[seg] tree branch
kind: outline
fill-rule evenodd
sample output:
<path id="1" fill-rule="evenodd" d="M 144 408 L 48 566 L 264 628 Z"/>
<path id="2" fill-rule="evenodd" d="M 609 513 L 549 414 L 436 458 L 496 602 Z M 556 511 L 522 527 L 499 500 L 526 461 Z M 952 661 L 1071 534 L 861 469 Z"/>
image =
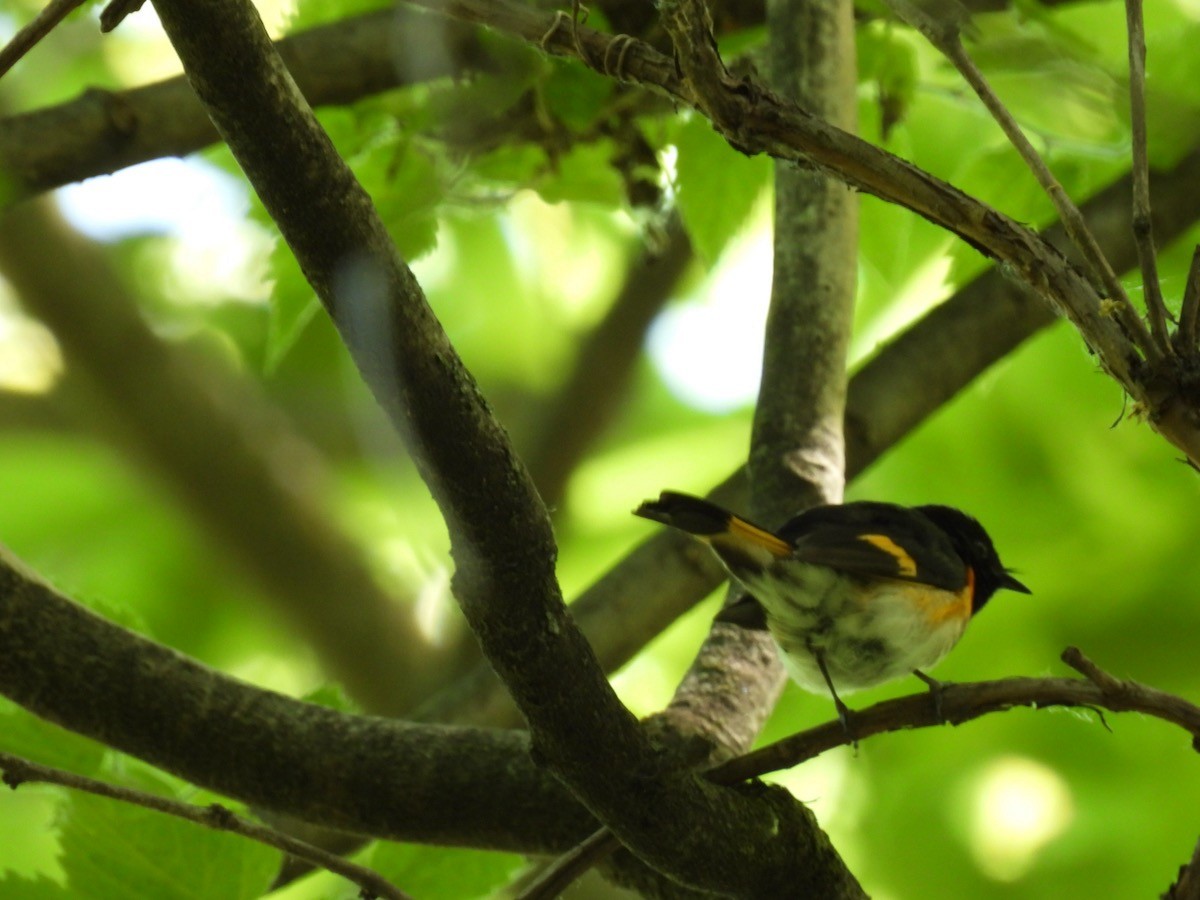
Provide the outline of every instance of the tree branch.
<path id="1" fill-rule="evenodd" d="M 374 871 L 310 844 L 237 815 L 220 804 L 199 806 L 120 786 L 32 762 L 0 751 L 0 768 L 3 782 L 14 790 L 24 783 L 43 783 L 54 784 L 138 806 L 182 819 L 215 830 L 231 832 L 300 858 L 343 877 L 359 886 L 363 897 L 381 897 L 393 900 L 412 900 L 408 896 Z"/>
<path id="2" fill-rule="evenodd" d="M 1158 361 L 1164 349 L 1154 342 L 1112 268 L 1089 231 L 1081 214 L 974 63 L 962 43 L 957 23 L 939 20 L 910 0 L 886 0 L 905 22 L 925 36 L 954 66 L 983 103 L 1050 199 L 1072 241 L 1080 251 L 1099 292 L 1110 298 L 1127 335 L 1150 361 Z"/>
<path id="3" fill-rule="evenodd" d="M 10 202 L 50 189 L 163 156 L 183 156 L 215 142 L 217 134 L 183 76 L 125 91 L 88 90 L 80 98 L 32 112 L 0 119 L 0 168 L 7 174 L 0 203 Z M 432 18 L 403 6 L 344 19 L 285 37 L 276 45 L 306 98 L 314 106 L 349 103 L 375 93 L 427 79 L 493 70 L 495 63 L 477 39 L 475 28 L 449 27 L 443 17 Z M 648 29 L 647 37 L 668 45 L 646 4 L 608 0 L 600 4 L 619 31 L 637 35 Z M 716 6 L 724 23 L 741 26 L 762 25 L 763 4 L 728 1 Z M 410 57 L 404 66 L 394 65 L 396 35 L 405 35 L 405 43 L 414 47 L 439 47 L 445 51 L 416 58 L 425 68 L 416 69 Z M 1007 7 L 1006 0 L 977 0 L 967 5 L 986 12 Z M 1049 7 L 1076 0 L 1043 0 Z"/>
<path id="4" fill-rule="evenodd" d="M 92 614 L 45 585 L 5 552 L 0 553 L 0 692 L 37 715 L 159 767 L 197 785 L 260 807 L 331 827 L 381 837 L 526 852 L 558 852 L 594 829 L 596 821 L 530 761 L 528 737 L 520 732 L 426 726 L 342 713 L 246 685 Z"/>
<path id="5" fill-rule="evenodd" d="M 764 339 L 764 364 L 752 428 L 748 468 L 751 510 L 756 520 L 776 526 L 811 504 L 840 502 L 845 478 L 842 426 L 845 408 L 847 353 L 852 329 L 857 263 L 857 200 L 845 186 L 822 173 L 778 163 L 775 172 L 775 209 L 773 283 Z M 678 736 L 677 746 L 707 744 L 702 760 L 693 752 L 688 764 L 709 763 L 748 750 L 773 708 L 784 683 L 783 669 L 769 634 L 718 624 L 706 639 L 667 708 L 649 724 Z M 767 5 L 768 53 L 773 87 L 821 117 L 851 130 L 856 122 L 856 68 L 853 9 L 849 0 L 770 0 Z M 808 894 L 832 898 L 866 896 L 816 822 L 809 817 L 810 839 L 824 851 L 810 863 Z M 672 31 L 677 58 L 689 50 Z"/>
<path id="6" fill-rule="evenodd" d="M 487 657 L 508 686 L 529 725 L 534 754 L 656 871 L 711 889 L 772 892 L 782 882 L 805 884 L 815 852 L 804 811 L 785 791 L 750 797 L 714 788 L 665 764 L 616 696 L 561 600 L 554 574 L 555 549 L 548 516 L 525 472 L 393 245 L 368 196 L 333 149 L 273 49 L 251 5 L 245 0 L 219 0 L 199 5 L 180 0 L 156 0 L 158 13 L 193 85 L 336 324 L 360 372 L 399 431 L 447 521 L 455 563 L 454 592 Z M 701 820 L 712 827 L 702 835 L 693 826 Z"/>
<path id="7" fill-rule="evenodd" d="M 852 326 L 857 248 L 857 201 L 846 187 L 822 174 L 781 164 L 776 167 L 773 283 L 764 339 L 764 365 L 752 429 L 749 458 L 750 508 L 756 520 L 778 525 L 808 505 L 840 501 L 845 475 L 842 427 L 846 392 L 846 358 Z M 654 722 L 694 742 L 701 737 L 710 743 L 707 762 L 746 750 L 772 710 L 785 678 L 770 635 L 729 626 L 715 626 L 667 707 Z M 767 5 L 768 49 L 774 87 L 828 119 L 850 128 L 855 123 L 855 64 L 853 11 L 849 2 L 774 0 Z M 829 896 L 854 896 L 862 891 L 855 881 L 839 875 L 817 893 Z M 837 873 L 841 863 L 831 863 L 831 872 Z"/>
<path id="8" fill-rule="evenodd" d="M 757 520 L 777 526 L 811 504 L 840 502 L 845 478 L 843 422 L 846 392 L 846 362 L 853 321 L 857 260 L 857 200 L 847 187 L 826 174 L 782 163 L 776 166 L 773 282 L 764 345 L 764 364 L 752 430 L 749 466 L 752 511 Z M 854 20 L 851 4 L 837 0 L 816 2 L 773 0 L 768 5 L 768 47 L 773 88 L 819 117 L 851 132 L 856 125 Z"/>
<path id="9" fill-rule="evenodd" d="M 1134 682 L 1119 680 L 1102 670 L 1072 646 L 1062 653 L 1062 660 L 1085 676 L 1086 680 L 1054 678 L 1014 678 L 985 682 L 943 685 L 939 715 L 928 691 L 879 703 L 864 710 L 855 710 L 855 740 L 892 731 L 949 724 L 959 725 L 984 715 L 1021 706 L 1040 708 L 1063 706 L 1109 710 L 1115 712 L 1139 712 L 1175 724 L 1192 735 L 1193 741 L 1200 741 L 1200 708 L 1179 697 Z M 797 765 L 850 740 L 840 722 L 834 720 L 763 747 L 713 769 L 708 776 L 721 783 L 737 782 Z"/>
<path id="10" fill-rule="evenodd" d="M 635 722 L 612 693 L 559 599 L 553 568 L 555 550 L 548 518 L 503 432 L 452 347 L 366 195 L 313 116 L 270 43 L 252 5 L 238 0 L 194 6 L 177 0 L 161 0 L 155 6 L 195 88 L 334 321 L 369 387 L 408 445 L 419 470 L 446 517 L 456 564 L 455 594 L 491 660 L 521 700 L 536 741 L 555 765 L 568 766 L 574 741 L 568 725 L 578 725 L 576 735 L 593 731 L 582 720 L 580 705 L 563 697 L 554 686 L 571 682 L 588 700 L 587 720 L 606 722 L 605 738 L 592 734 L 616 765 L 637 759 L 643 753 Z"/>

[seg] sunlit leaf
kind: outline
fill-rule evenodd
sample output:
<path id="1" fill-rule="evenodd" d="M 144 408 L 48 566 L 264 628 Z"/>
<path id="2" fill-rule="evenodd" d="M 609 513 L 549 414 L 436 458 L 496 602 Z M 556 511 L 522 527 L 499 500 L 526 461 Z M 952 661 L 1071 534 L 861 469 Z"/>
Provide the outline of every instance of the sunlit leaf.
<path id="1" fill-rule="evenodd" d="M 771 162 L 765 156 L 747 157 L 734 151 L 703 117 L 691 116 L 681 123 L 673 137 L 678 151 L 678 204 L 685 224 L 698 253 L 709 264 L 714 263 L 728 242 L 743 226 L 761 192 L 769 182 L 772 170 Z"/>

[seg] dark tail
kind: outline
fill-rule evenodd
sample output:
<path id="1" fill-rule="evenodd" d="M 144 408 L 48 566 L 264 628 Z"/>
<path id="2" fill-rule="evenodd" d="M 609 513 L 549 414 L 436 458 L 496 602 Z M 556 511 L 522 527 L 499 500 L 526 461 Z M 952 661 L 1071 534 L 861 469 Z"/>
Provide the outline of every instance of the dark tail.
<path id="1" fill-rule="evenodd" d="M 635 515 L 665 524 L 696 536 L 710 545 L 722 561 L 735 575 L 751 569 L 760 570 L 777 559 L 789 555 L 793 548 L 786 540 L 706 500 L 690 495 L 664 490 L 657 501 L 646 501 L 635 511 Z"/>
<path id="2" fill-rule="evenodd" d="M 664 490 L 658 499 L 645 501 L 634 511 L 635 515 L 665 524 L 698 536 L 721 534 L 729 530 L 730 521 L 734 518 L 731 513 L 708 501 L 691 495 Z"/>

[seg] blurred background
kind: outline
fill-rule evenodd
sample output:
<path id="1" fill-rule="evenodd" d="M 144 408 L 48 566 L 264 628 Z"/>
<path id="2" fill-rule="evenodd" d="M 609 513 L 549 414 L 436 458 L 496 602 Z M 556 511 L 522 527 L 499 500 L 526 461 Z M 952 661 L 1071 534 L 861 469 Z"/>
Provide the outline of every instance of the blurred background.
<path id="1" fill-rule="evenodd" d="M 701 120 L 582 69 L 487 35 L 472 37 L 489 65 L 322 108 L 319 116 L 378 203 L 452 340 L 532 467 L 556 518 L 563 590 L 573 598 L 655 530 L 629 511 L 663 488 L 705 493 L 745 460 L 770 280 L 770 161 L 736 154 Z M 448 542 L 437 509 L 227 151 L 211 146 L 182 160 L 170 155 L 56 191 L 57 225 L 113 266 L 134 305 L 98 308 L 142 322 L 166 369 L 178 364 L 261 466 L 272 489 L 311 515 L 394 609 L 431 683 L 414 687 L 409 706 L 478 660 L 449 595 Z M 1068 674 L 1058 655 L 1074 643 L 1111 674 L 1200 699 L 1197 476 L 1135 416 L 1068 326 L 1058 322 L 1001 361 L 849 486 L 847 498 L 955 504 L 979 517 L 1033 596 L 998 596 L 935 674 L 945 681 Z M 143 357 L 47 321 L 88 321 L 84 307 L 39 311 L 0 281 L 0 539 L 32 568 L 81 603 L 220 669 L 262 686 L 351 708 L 378 708 L 368 688 L 355 690 L 305 637 L 313 621 L 288 611 L 283 583 L 244 556 L 254 534 L 233 528 L 237 502 L 205 504 L 195 471 L 224 472 L 232 444 L 199 442 L 190 470 L 149 438 L 157 430 L 204 434 Z M 1092 713 L 1018 710 L 967 724 L 877 737 L 773 777 L 810 805 L 874 898 L 1148 896 L 1163 892 L 1200 837 L 1200 781 L 1187 735 L 1141 715 L 1109 715 L 1110 734 Z M 1022 4 L 978 17 L 974 55 L 1074 197 L 1082 200 L 1129 169 L 1124 13 L 1121 3 Z M 267 852 L 83 798 L 36 786 L 0 796 L 0 891 L 5 896 L 110 896 L 95 872 L 127 864 L 122 896 L 259 897 L 279 861 Z M 1026 223 L 1050 222 L 1049 204 L 974 99 L 917 35 L 864 6 L 859 30 L 861 134 Z M 912 214 L 863 196 L 855 366 L 986 267 L 981 256 Z M 149 6 L 103 38 L 92 6 L 75 15 L 0 83 L 9 116 L 72 102 L 90 87 L 119 91 L 178 73 Z M 1147 9 L 1151 163 L 1170 167 L 1200 141 L 1200 3 L 1165 0 Z M 519 858 L 473 851 L 390 846 L 369 848 L 366 857 L 416 897 L 489 897 L 524 865 Z M 3 705 L 0 746 L 37 760 L 197 797 L 196 791 Z M 622 697 L 639 716 L 662 708 L 691 660 L 720 601 L 715 594 L 676 621 L 614 677 Z M 370 13 L 370 4 L 302 0 L 258 5 L 274 35 Z M 145 881 L 125 838 L 157 834 L 163 864 L 239 871 L 237 883 Z M 763 738 L 772 739 L 831 718 L 830 704 L 789 686 Z M 761 8 L 721 5 L 723 51 L 754 56 L 762 41 Z M 1177 310 L 1196 233 L 1161 252 L 1164 294 Z M 333 877 L 311 876 L 277 894 L 291 899 L 352 896 Z M 39 8 L 33 1 L 2 0 L 0 34 L 5 39 Z M 242 519 L 262 540 L 259 555 L 284 546 L 263 509 Z M 852 697 L 854 707 L 922 688 L 902 682 Z M 452 67 L 462 46 L 449 36 L 434 47 Z M 133 414 L 127 390 L 145 395 L 149 409 Z M 397 26 L 397 59 L 416 51 Z M 593 27 L 621 9 L 592 9 Z M 102 376 L 129 365 L 126 381 Z"/>

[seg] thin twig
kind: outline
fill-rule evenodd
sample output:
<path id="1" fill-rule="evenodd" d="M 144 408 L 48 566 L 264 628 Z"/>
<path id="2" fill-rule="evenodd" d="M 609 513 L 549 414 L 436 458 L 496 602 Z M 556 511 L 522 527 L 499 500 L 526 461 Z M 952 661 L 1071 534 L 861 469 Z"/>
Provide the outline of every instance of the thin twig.
<path id="1" fill-rule="evenodd" d="M 1061 656 L 1063 662 L 1077 671 L 1103 691 L 1110 692 L 1115 692 L 1123 689 L 1123 682 L 1101 669 L 1078 648 L 1073 646 L 1067 648 Z"/>
<path id="2" fill-rule="evenodd" d="M 1179 353 L 1186 354 L 1194 352 L 1197 347 L 1198 335 L 1200 335 L 1200 245 L 1196 246 L 1193 254 L 1181 306 L 1180 321 L 1177 337 Z"/>
<path id="3" fill-rule="evenodd" d="M 552 900 L 564 892 L 568 886 L 620 846 L 616 838 L 608 828 L 602 827 L 553 862 L 524 890 L 514 900 Z"/>
<path id="4" fill-rule="evenodd" d="M 398 900 L 412 900 L 409 896 L 372 870 L 310 844 L 239 816 L 220 804 L 200 805 L 185 803 L 35 763 L 0 751 L 0 768 L 3 782 L 14 790 L 22 784 L 36 782 L 55 784 L 142 807 L 179 818 L 216 830 L 229 831 L 303 859 L 343 877 L 359 886 L 364 897 Z"/>
<path id="5" fill-rule="evenodd" d="M 1098 290 L 1113 301 L 1115 314 L 1129 337 L 1150 361 L 1157 361 L 1163 353 L 1151 336 L 1077 208 L 988 83 L 966 51 L 956 27 L 943 25 L 908 0 L 887 0 L 892 9 L 905 21 L 924 35 L 955 67 L 979 97 L 1032 172 L 1058 212 L 1069 236 L 1091 268 L 1091 278 Z"/>
<path id="6" fill-rule="evenodd" d="M 7 73 L 15 64 L 72 12 L 83 4 L 83 0 L 50 0 L 49 4 L 30 22 L 16 33 L 9 43 L 0 50 L 0 77 Z"/>
<path id="7" fill-rule="evenodd" d="M 1158 276 L 1150 205 L 1145 100 L 1145 67 L 1146 51 L 1141 0 L 1126 0 L 1132 137 L 1133 228 L 1143 280 L 1143 295 L 1152 333 L 1156 344 L 1168 355 L 1172 350 L 1167 323 L 1169 314 L 1164 301 Z"/>
<path id="8" fill-rule="evenodd" d="M 1027 705 L 1039 709 L 1054 706 L 1105 709 L 1114 712 L 1137 711 L 1175 724 L 1196 738 L 1200 737 L 1200 708 L 1183 699 L 1134 682 L 1120 680 L 1105 672 L 1073 646 L 1063 653 L 1062 660 L 1085 676 L 1086 680 L 1056 678 L 1016 678 L 976 683 L 943 685 L 941 717 L 936 714 L 925 692 L 884 702 L 854 713 L 855 738 L 861 741 L 867 736 L 910 728 L 947 724 L 958 725 L 990 713 Z M 837 719 L 763 747 L 714 768 L 707 777 L 724 785 L 794 766 L 849 741 L 842 724 Z"/>

